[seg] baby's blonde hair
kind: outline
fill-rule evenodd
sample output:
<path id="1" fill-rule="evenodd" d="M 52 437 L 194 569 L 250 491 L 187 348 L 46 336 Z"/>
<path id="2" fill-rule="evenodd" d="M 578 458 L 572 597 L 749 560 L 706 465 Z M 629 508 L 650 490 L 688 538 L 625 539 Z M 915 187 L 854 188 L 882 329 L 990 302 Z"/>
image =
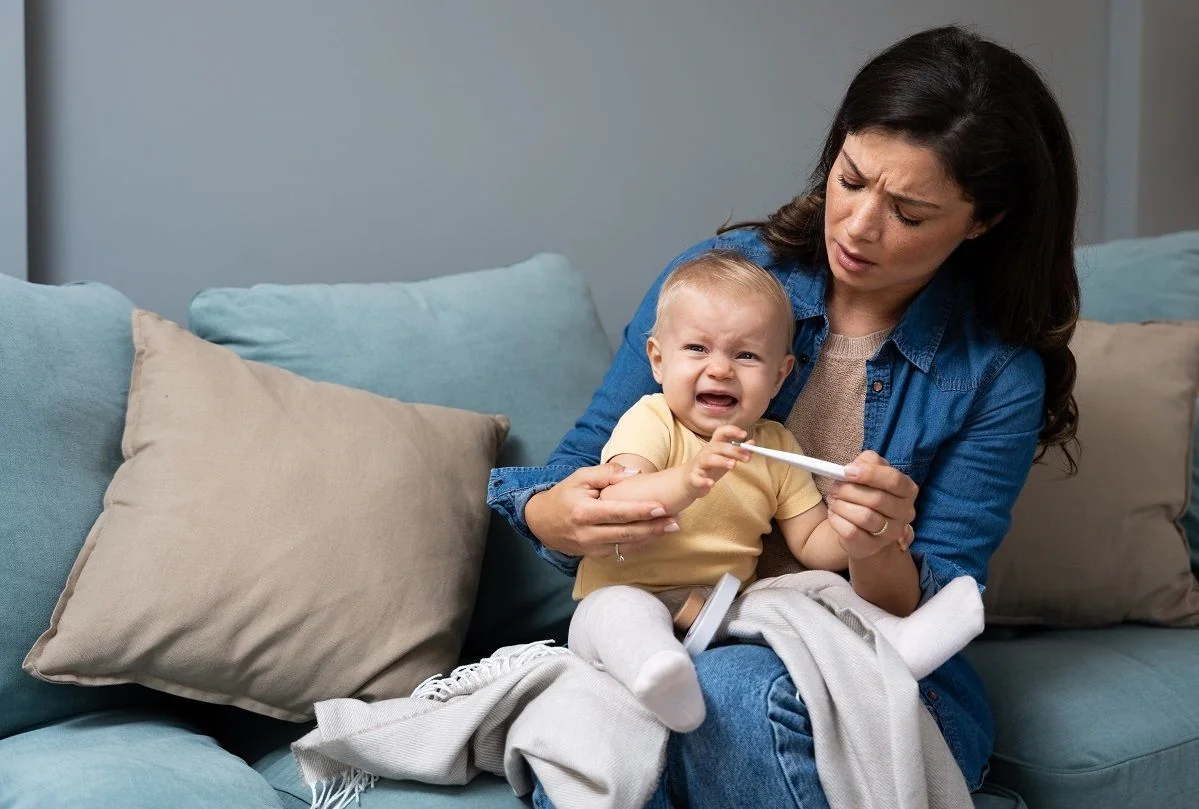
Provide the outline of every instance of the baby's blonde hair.
<path id="1" fill-rule="evenodd" d="M 654 324 L 651 335 L 657 337 L 659 325 L 680 291 L 689 290 L 704 292 L 716 291 L 726 293 L 736 299 L 756 297 L 766 301 L 775 309 L 780 322 L 784 325 L 786 338 L 785 351 L 790 352 L 794 337 L 795 323 L 791 302 L 785 290 L 775 276 L 738 252 L 727 250 L 709 250 L 680 264 L 669 274 L 659 293 Z"/>

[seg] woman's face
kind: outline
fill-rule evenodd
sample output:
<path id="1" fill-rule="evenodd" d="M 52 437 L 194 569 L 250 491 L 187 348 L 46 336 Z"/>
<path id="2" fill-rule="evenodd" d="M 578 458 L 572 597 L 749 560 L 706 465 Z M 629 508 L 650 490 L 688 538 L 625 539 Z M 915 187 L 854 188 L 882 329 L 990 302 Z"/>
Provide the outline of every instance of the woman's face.
<path id="1" fill-rule="evenodd" d="M 836 283 L 857 293 L 892 293 L 897 299 L 914 295 L 964 239 L 980 234 L 986 228 L 973 220 L 973 206 L 932 152 L 897 135 L 874 130 L 847 136 L 826 184 L 825 238 L 829 264 Z"/>

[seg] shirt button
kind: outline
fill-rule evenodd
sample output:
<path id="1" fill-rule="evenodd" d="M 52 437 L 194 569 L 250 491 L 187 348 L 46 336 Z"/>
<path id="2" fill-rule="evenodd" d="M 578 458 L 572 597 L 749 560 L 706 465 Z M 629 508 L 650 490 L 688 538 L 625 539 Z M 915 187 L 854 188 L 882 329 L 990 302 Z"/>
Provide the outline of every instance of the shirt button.
<path id="1" fill-rule="evenodd" d="M 927 695 L 930 701 L 937 701 L 939 697 L 935 690 L 928 690 Z"/>
<path id="2" fill-rule="evenodd" d="M 872 389 L 876 394 L 882 391 L 884 387 L 883 381 L 875 380 L 872 385 Z"/>
<path id="3" fill-rule="evenodd" d="M 491 485 L 493 488 L 502 485 L 503 480 L 498 478 L 491 481 Z"/>
<path id="4" fill-rule="evenodd" d="M 806 354 L 801 354 L 798 359 L 799 363 L 802 365 L 806 365 L 810 361 L 810 357 Z"/>

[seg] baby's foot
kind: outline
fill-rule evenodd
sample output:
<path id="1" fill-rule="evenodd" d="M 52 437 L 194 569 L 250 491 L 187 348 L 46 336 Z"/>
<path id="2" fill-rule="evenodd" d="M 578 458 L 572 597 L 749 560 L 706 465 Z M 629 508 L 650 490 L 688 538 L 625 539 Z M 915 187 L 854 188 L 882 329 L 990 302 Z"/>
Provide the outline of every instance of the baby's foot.
<path id="1" fill-rule="evenodd" d="M 670 729 L 677 732 L 686 732 L 696 729 L 704 720 L 706 713 L 703 697 L 691 657 L 681 650 L 664 650 L 651 655 L 643 664 L 631 689 L 636 697 Z"/>
<path id="2" fill-rule="evenodd" d="M 962 576 L 951 581 L 927 602 L 905 619 L 889 615 L 874 618 L 875 627 L 899 653 L 916 679 L 921 679 L 935 670 L 984 630 L 984 609 L 977 585 L 973 578 Z"/>

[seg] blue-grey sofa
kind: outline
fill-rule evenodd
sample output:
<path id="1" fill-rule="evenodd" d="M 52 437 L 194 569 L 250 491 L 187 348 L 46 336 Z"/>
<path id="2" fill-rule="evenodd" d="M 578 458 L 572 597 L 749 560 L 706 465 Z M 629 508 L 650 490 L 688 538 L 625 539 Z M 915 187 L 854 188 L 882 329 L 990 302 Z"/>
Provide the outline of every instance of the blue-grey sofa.
<path id="1" fill-rule="evenodd" d="M 308 807 L 310 794 L 299 778 L 287 744 L 310 729 L 225 706 L 189 701 L 134 685 L 94 687 L 47 684 L 24 674 L 20 663 L 47 623 L 75 556 L 100 510 L 103 493 L 121 460 L 120 442 L 131 357 L 128 316 L 133 305 L 122 293 L 96 283 L 47 288 L 0 276 L 0 808 L 94 807 L 265 807 Z M 511 267 L 405 284 L 410 303 L 407 311 L 362 313 L 338 307 L 338 286 L 285 289 L 272 312 L 240 310 L 236 293 L 214 321 L 211 307 L 192 307 L 192 329 L 203 337 L 306 374 L 370 389 L 377 378 L 400 379 L 404 398 L 510 415 L 512 430 L 500 464 L 538 464 L 585 405 L 605 369 L 611 352 L 584 281 L 560 256 L 539 256 Z M 998 740 L 988 781 L 974 803 L 988 809 L 1188 809 L 1199 805 L 1199 633 L 1192 630 L 1123 625 L 1090 630 L 994 629 L 967 650 L 985 678 L 996 713 Z M 477 658 L 501 644 L 563 636 L 570 613 L 569 582 L 535 558 L 525 543 L 494 518 L 464 658 Z M 1085 266 L 1097 278 L 1118 279 L 1083 303 L 1091 317 L 1139 320 L 1162 317 L 1199 319 L 1199 233 L 1087 248 Z M 503 780 L 483 775 L 464 788 L 381 781 L 362 796 L 362 809 L 453 809 L 520 806 Z M 413 357 L 370 351 L 384 333 L 388 345 L 414 345 Z"/>

